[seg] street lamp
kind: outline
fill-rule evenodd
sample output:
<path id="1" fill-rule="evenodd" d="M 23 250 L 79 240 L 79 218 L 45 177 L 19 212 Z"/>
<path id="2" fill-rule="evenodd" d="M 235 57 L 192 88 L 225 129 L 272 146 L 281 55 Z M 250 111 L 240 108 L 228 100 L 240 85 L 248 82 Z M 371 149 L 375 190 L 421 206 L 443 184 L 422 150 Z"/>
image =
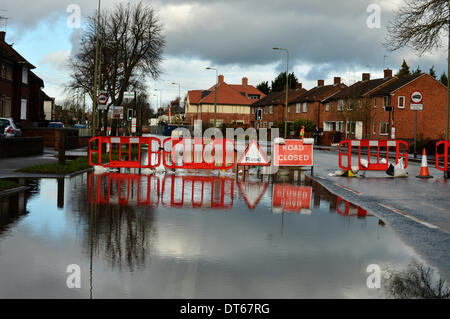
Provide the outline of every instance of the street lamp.
<path id="1" fill-rule="evenodd" d="M 287 128 L 288 110 L 288 97 L 289 81 L 288 76 L 289 78 L 289 72 L 288 74 L 289 68 L 289 53 L 288 49 L 280 48 L 273 48 L 273 50 L 279 50 L 286 51 L 287 62 L 286 63 L 286 99 L 285 106 L 286 104 L 285 117 L 285 128 L 284 137 L 286 140 L 287 136 Z"/>
<path id="2" fill-rule="evenodd" d="M 96 125 L 97 115 L 96 117 L 97 109 L 97 94 L 98 96 L 97 87 L 98 59 L 99 34 L 100 20 L 100 14 L 101 0 L 99 0 L 98 3 L 97 21 L 96 40 L 96 50 L 95 57 L 94 76 L 93 101 L 92 120 L 92 125 L 91 129 L 92 135 L 94 138 L 97 124 Z"/>
<path id="3" fill-rule="evenodd" d="M 178 107 L 181 108 L 181 95 L 180 93 L 181 89 L 181 85 L 178 83 L 172 82 L 173 85 L 178 85 L 179 89 L 179 96 Z"/>
<path id="4" fill-rule="evenodd" d="M 216 129 L 217 111 L 217 95 L 218 77 L 218 70 L 215 68 L 208 67 L 205 69 L 210 70 L 215 70 L 216 72 L 216 83 L 214 92 L 215 92 L 214 110 L 214 126 Z"/>

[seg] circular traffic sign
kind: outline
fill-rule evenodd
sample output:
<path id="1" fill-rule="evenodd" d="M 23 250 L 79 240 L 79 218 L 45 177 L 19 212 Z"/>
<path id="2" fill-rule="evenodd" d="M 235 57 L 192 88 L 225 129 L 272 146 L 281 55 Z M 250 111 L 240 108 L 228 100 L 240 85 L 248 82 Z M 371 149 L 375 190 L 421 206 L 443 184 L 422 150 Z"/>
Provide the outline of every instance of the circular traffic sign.
<path id="1" fill-rule="evenodd" d="M 98 105 L 99 104 L 103 105 L 107 104 L 108 98 L 109 97 L 105 94 L 99 94 L 97 98 Z"/>
<path id="2" fill-rule="evenodd" d="M 412 92 L 411 95 L 411 101 L 417 104 L 421 103 L 423 100 L 423 95 L 421 91 L 415 90 L 417 91 Z"/>

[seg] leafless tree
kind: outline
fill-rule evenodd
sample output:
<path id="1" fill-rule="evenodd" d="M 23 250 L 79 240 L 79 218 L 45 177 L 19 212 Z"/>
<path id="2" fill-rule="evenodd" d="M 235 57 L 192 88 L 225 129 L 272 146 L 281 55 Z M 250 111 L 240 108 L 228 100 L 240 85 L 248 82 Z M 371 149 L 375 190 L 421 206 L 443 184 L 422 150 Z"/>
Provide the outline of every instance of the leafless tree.
<path id="1" fill-rule="evenodd" d="M 110 105 L 122 105 L 125 91 L 145 92 L 146 88 L 145 81 L 149 77 L 157 79 L 161 72 L 160 66 L 162 59 L 162 55 L 165 44 L 165 40 L 162 34 L 162 26 L 158 19 L 157 14 L 151 6 L 138 3 L 116 4 L 112 10 L 105 10 L 101 12 L 99 22 L 99 76 L 98 81 L 100 90 L 105 91 L 111 99 L 108 109 L 104 112 L 104 123 L 106 123 L 107 115 Z M 89 94 L 92 100 L 96 98 L 93 90 L 96 46 L 97 14 L 93 14 L 88 20 L 86 30 L 81 37 L 81 48 L 79 53 L 70 60 L 71 74 L 71 80 L 68 85 L 68 90 L 76 90 L 80 89 Z"/>
<path id="2" fill-rule="evenodd" d="M 404 6 L 398 11 L 388 27 L 388 34 L 385 45 L 391 50 L 396 50 L 406 46 L 410 47 L 422 54 L 427 51 L 442 46 L 442 40 L 444 35 L 448 35 L 449 30 L 450 12 L 448 0 L 406 0 Z"/>

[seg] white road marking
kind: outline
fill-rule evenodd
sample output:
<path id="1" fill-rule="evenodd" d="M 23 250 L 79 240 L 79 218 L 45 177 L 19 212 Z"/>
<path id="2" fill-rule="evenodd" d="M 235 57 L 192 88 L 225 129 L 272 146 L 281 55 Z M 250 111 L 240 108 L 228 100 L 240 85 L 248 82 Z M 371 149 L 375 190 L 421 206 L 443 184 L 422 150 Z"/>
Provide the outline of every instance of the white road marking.
<path id="1" fill-rule="evenodd" d="M 398 214 L 408 218 L 427 227 L 434 229 L 438 229 L 438 227 L 432 224 L 428 223 L 409 215 L 404 212 L 385 204 L 380 204 L 379 202 L 379 205 L 392 211 Z"/>

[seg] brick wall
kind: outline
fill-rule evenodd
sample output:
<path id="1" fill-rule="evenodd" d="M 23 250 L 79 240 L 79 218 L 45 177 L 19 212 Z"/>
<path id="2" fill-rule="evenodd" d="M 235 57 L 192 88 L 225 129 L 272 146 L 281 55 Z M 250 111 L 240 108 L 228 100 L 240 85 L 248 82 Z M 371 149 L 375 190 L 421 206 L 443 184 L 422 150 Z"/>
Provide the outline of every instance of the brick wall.
<path id="1" fill-rule="evenodd" d="M 43 145 L 44 145 L 42 137 L 21 137 L 19 138 L 0 138 L 0 158 L 11 157 L 27 156 L 32 155 L 38 155 L 43 153 Z"/>

